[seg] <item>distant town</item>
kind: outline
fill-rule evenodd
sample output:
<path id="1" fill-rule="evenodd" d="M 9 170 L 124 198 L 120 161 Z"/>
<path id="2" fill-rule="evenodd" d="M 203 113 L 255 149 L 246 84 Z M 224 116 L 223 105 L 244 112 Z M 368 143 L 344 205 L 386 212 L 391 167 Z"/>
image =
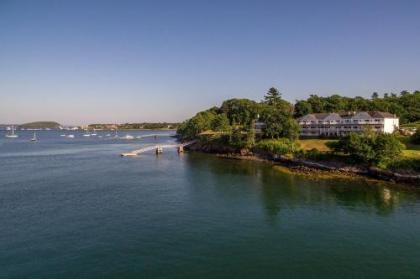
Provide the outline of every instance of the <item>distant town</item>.
<path id="1" fill-rule="evenodd" d="M 38 122 L 33 122 L 21 124 L 0 124 L 0 130 L 10 130 L 14 128 L 17 130 L 28 130 L 32 131 L 43 130 L 66 130 L 70 131 L 85 130 L 145 130 L 173 130 L 178 129 L 179 123 L 156 122 L 156 123 L 151 122 L 135 123 L 113 124 L 93 124 L 76 126 L 70 125 L 63 125 L 59 123 L 52 121 L 36 121 Z"/>

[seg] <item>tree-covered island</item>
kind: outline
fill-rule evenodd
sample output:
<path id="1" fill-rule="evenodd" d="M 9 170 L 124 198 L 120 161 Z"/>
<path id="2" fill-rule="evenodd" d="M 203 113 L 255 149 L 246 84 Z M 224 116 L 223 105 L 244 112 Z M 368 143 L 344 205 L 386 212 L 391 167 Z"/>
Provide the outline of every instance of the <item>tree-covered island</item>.
<path id="1" fill-rule="evenodd" d="M 377 93 L 373 94 L 371 100 L 360 97 L 351 98 L 334 95 L 327 97 L 312 95 L 306 100 L 299 100 L 294 105 L 283 99 L 281 93 L 275 88 L 270 88 L 262 100 L 258 102 L 247 99 L 231 99 L 224 101 L 220 107 L 214 107 L 198 113 L 193 117 L 185 121 L 178 127 L 177 134 L 181 141 L 196 140 L 196 143 L 190 146 L 191 150 L 222 154 L 237 157 L 247 157 L 252 156 L 282 162 L 295 167 L 310 167 L 351 172 L 374 174 L 379 177 L 390 178 L 402 175 L 410 178 L 406 180 L 420 180 L 420 148 L 418 144 L 419 130 L 411 138 L 397 131 L 392 134 L 378 133 L 368 129 L 360 133 L 351 133 L 347 136 L 336 138 L 324 138 L 309 139 L 299 138 L 299 127 L 297 119 L 302 116 L 312 112 L 320 113 L 350 111 L 382 111 L 395 114 L 399 117 L 402 124 L 416 126 L 420 120 L 420 91 L 411 92 L 404 91 L 398 96 L 394 94 L 385 94 L 381 98 Z"/>

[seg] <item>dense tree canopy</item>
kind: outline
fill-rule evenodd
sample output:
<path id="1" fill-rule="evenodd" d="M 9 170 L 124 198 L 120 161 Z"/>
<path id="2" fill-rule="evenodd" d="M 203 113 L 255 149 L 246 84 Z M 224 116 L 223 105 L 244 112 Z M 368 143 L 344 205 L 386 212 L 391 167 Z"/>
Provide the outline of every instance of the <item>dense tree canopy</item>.
<path id="1" fill-rule="evenodd" d="M 257 118 L 259 111 L 259 104 L 254 101 L 247 99 L 231 99 L 223 102 L 222 106 L 220 107 L 220 111 L 226 114 L 229 120 L 231 125 L 240 125 L 249 126 L 253 120 Z"/>
<path id="2" fill-rule="evenodd" d="M 338 142 L 330 144 L 334 151 L 348 154 L 356 160 L 356 161 L 382 167 L 386 167 L 394 161 L 397 160 L 403 149 L 404 145 L 398 140 L 396 136 L 389 134 L 376 133 L 371 131 L 366 131 L 360 134 L 354 132 L 345 137 L 340 138 Z"/>
<path id="3" fill-rule="evenodd" d="M 293 139 L 297 138 L 299 131 L 298 125 L 293 118 L 293 105 L 282 99 L 278 90 L 274 88 L 270 88 L 262 102 L 258 103 L 252 100 L 246 99 L 230 99 L 223 102 L 220 108 L 215 107 L 203 112 L 198 113 L 192 118 L 181 124 L 178 130 L 178 134 L 185 139 L 189 139 L 197 137 L 200 133 L 207 130 L 211 130 L 215 132 L 222 132 L 230 134 L 230 143 L 243 141 L 243 145 L 250 146 L 255 142 L 255 136 L 254 125 L 256 121 L 263 121 L 266 125 L 261 136 L 269 138 L 276 138 L 285 137 Z"/>
<path id="4" fill-rule="evenodd" d="M 367 99 L 359 96 L 353 98 L 336 95 L 326 97 L 322 97 L 315 95 L 311 95 L 307 100 L 298 100 L 294 107 L 294 117 L 300 117 L 309 113 L 339 112 L 342 111 L 380 111 L 389 112 L 397 115 L 400 119 L 401 123 L 406 123 L 418 121 L 420 120 L 420 91 L 416 91 L 412 93 L 403 90 L 398 96 L 393 93 L 389 94 L 387 93 L 381 98 L 378 93 L 374 92 L 371 99 Z"/>

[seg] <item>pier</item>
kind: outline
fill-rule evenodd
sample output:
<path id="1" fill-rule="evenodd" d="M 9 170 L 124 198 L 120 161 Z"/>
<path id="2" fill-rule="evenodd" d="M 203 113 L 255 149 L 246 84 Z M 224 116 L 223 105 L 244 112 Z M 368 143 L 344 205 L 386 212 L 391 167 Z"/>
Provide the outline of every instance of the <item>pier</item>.
<path id="1" fill-rule="evenodd" d="M 196 142 L 195 140 L 193 141 L 187 142 L 180 144 L 171 144 L 161 145 L 159 144 L 146 146 L 142 148 L 126 153 L 122 153 L 121 156 L 124 157 L 130 157 L 137 156 L 143 153 L 150 151 L 155 151 L 156 155 L 163 153 L 163 150 L 167 148 L 176 148 L 178 152 L 179 153 L 183 153 L 185 147 L 192 144 Z"/>

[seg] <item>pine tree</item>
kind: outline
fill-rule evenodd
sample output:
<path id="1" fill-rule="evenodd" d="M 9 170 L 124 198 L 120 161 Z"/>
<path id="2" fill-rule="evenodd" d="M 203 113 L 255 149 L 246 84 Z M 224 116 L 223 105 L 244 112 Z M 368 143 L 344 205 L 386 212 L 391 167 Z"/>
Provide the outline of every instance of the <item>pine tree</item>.
<path id="1" fill-rule="evenodd" d="M 265 104 L 266 103 L 270 105 L 275 105 L 279 103 L 282 99 L 281 97 L 281 93 L 276 88 L 272 87 L 268 90 L 268 91 L 264 97 Z"/>

